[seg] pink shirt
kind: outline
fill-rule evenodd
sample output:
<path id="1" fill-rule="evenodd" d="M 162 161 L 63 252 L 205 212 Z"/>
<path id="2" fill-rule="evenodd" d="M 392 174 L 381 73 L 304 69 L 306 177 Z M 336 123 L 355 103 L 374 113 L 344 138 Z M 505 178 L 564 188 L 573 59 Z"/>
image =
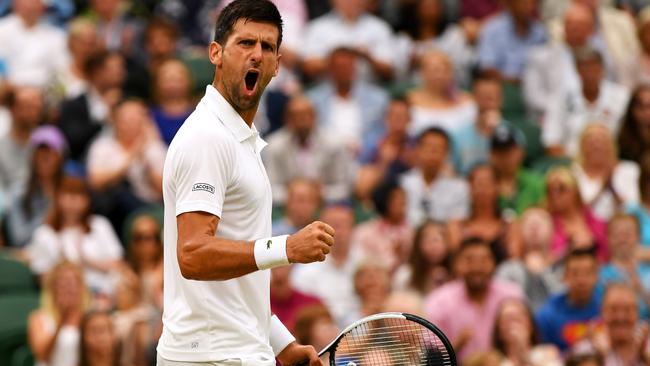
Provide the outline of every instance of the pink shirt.
<path id="1" fill-rule="evenodd" d="M 513 298 L 524 299 L 523 294 L 518 286 L 493 279 L 489 285 L 488 294 L 484 303 L 479 305 L 471 300 L 467 294 L 464 280 L 455 280 L 436 289 L 426 298 L 425 309 L 428 319 L 440 328 L 453 344 L 457 341 L 465 329 L 471 329 L 474 335 L 457 355 L 460 361 L 476 352 L 482 352 L 489 351 L 492 347 L 492 337 L 495 318 L 500 304 L 504 299 Z"/>
<path id="2" fill-rule="evenodd" d="M 594 238 L 597 255 L 598 258 L 601 263 L 606 263 L 609 257 L 606 223 L 595 216 L 587 207 L 584 211 L 585 221 L 587 226 L 590 230 Z M 570 238 L 566 232 L 560 218 L 553 216 L 554 231 L 551 246 L 551 254 L 556 258 L 562 258 L 566 253 L 570 242 Z"/>
<path id="3" fill-rule="evenodd" d="M 357 248 L 361 253 L 361 257 L 365 258 L 371 257 L 380 261 L 389 268 L 394 269 L 406 261 L 411 251 L 413 235 L 413 229 L 405 222 L 399 225 L 391 225 L 385 220 L 378 218 L 359 225 L 356 229 L 353 235 L 353 242 L 358 244 Z"/>

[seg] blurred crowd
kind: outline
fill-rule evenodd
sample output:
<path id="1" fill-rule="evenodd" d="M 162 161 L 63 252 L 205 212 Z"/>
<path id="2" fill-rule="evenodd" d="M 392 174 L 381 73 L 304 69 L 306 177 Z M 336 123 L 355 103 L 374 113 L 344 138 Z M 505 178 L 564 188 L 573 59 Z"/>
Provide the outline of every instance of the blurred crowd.
<path id="1" fill-rule="evenodd" d="M 650 365 L 650 94 L 650 0 L 274 0 L 284 19 L 281 68 L 262 98 L 255 123 L 269 144 L 262 154 L 274 195 L 273 235 L 291 234 L 318 218 L 336 229 L 336 243 L 325 262 L 273 269 L 270 306 L 302 343 L 322 348 L 348 323 L 383 310 L 418 314 L 438 325 L 452 342 L 462 366 Z M 42 366 L 153 365 L 162 323 L 162 171 L 167 147 L 210 83 L 215 69 L 206 58 L 216 18 L 228 0 L 0 0 L 0 251 L 2 258 L 23 264 L 33 274 L 41 299 L 25 321 L 29 359 Z M 11 296 L 0 288 L 0 314 L 6 301 Z"/>

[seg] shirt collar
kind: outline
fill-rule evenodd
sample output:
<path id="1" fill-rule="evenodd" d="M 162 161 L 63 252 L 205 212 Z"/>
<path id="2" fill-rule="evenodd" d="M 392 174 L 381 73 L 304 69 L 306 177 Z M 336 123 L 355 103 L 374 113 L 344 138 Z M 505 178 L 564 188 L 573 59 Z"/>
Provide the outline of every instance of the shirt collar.
<path id="1" fill-rule="evenodd" d="M 250 129 L 247 124 L 224 97 L 220 93 L 218 90 L 211 85 L 207 85 L 205 95 L 201 101 L 231 132 L 238 142 L 243 142 L 250 139 L 255 142 L 257 148 L 260 150 L 268 144 L 259 136 L 259 133 L 254 123 Z"/>

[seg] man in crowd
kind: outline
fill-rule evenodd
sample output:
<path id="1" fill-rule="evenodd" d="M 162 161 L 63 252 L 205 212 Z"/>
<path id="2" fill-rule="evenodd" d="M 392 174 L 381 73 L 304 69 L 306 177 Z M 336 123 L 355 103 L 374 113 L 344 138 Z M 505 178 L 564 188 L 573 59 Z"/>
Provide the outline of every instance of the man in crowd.
<path id="1" fill-rule="evenodd" d="M 287 198 L 283 216 L 273 222 L 272 229 L 273 235 L 283 235 L 295 233 L 313 221 L 321 204 L 321 193 L 319 184 L 312 180 L 305 178 L 294 178 L 287 186 Z"/>

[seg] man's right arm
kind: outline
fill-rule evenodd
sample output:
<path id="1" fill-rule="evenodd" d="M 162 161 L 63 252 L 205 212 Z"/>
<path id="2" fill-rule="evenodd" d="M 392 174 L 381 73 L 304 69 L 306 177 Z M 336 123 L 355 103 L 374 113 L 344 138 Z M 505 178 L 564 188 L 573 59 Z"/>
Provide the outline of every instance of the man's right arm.
<path id="1" fill-rule="evenodd" d="M 254 253 L 255 242 L 251 242 L 231 240 L 215 237 L 220 218 L 207 212 L 194 211 L 184 213 L 177 216 L 178 241 L 177 246 L 177 257 L 181 273 L 184 278 L 194 280 L 226 280 L 240 277 L 259 270 Z M 334 230 L 328 225 L 321 222 L 314 222 L 293 235 L 289 236 L 286 241 L 286 255 L 289 263 L 308 263 L 324 260 L 334 242 Z"/>

